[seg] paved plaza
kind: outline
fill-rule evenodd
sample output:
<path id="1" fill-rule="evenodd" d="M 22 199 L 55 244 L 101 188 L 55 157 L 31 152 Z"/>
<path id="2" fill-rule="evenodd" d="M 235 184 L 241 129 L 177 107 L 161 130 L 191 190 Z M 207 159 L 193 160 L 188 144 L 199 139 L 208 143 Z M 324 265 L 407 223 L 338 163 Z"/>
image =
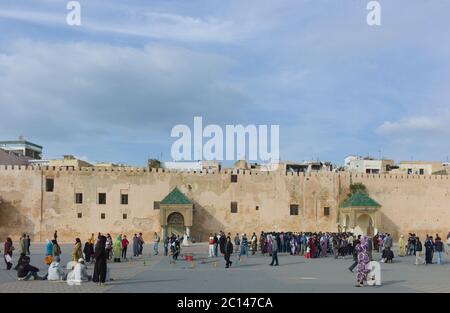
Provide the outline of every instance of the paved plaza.
<path id="1" fill-rule="evenodd" d="M 144 245 L 144 256 L 119 263 L 108 263 L 113 280 L 100 287 L 91 282 L 76 286 L 70 286 L 65 282 L 33 281 L 18 281 L 15 270 L 6 271 L 3 261 L 0 272 L 0 292 L 160 292 L 222 292 L 226 293 L 247 292 L 396 292 L 450 292 L 450 263 L 414 266 L 415 257 L 396 257 L 393 264 L 381 264 L 383 286 L 358 288 L 354 287 L 356 274 L 347 269 L 352 262 L 352 256 L 337 260 L 332 257 L 313 259 L 306 259 L 301 256 L 292 256 L 288 254 L 279 254 L 280 267 L 269 267 L 271 258 L 260 254 L 251 255 L 240 262 L 234 254 L 232 258 L 233 263 L 231 269 L 226 269 L 223 257 L 207 258 L 207 243 L 198 243 L 182 249 L 182 253 L 193 253 L 195 262 L 188 262 L 181 258 L 176 264 L 170 264 L 169 258 L 161 254 L 157 256 L 151 255 L 152 245 Z M 43 263 L 45 244 L 32 244 L 31 253 L 32 264 L 40 268 L 42 276 L 47 266 Z M 62 263 L 66 264 L 70 259 L 71 245 L 63 244 L 62 249 Z M 88 265 L 89 274 L 93 273 L 93 265 Z M 378 259 L 380 254 L 374 253 L 374 260 Z"/>

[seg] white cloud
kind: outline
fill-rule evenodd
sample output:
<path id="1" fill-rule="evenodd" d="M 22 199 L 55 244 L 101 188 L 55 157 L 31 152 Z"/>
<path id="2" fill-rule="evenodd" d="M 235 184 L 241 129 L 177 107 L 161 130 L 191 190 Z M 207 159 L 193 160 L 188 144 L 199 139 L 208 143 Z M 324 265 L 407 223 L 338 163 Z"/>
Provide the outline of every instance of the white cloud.
<path id="1" fill-rule="evenodd" d="M 32 135 L 42 140 L 61 142 L 95 142 L 99 140 L 124 140 L 128 142 L 159 141 L 168 141 L 171 127 L 180 123 L 191 123 L 195 114 L 206 116 L 217 124 L 224 121 L 230 111 L 239 110 L 245 112 L 248 100 L 245 94 L 226 78 L 229 67 L 233 64 L 233 60 L 218 54 L 196 52 L 186 49 L 162 45 L 148 45 L 141 49 L 83 42 L 79 43 L 49 43 L 23 40 L 11 44 L 8 53 L 0 53 L 0 105 L 2 120 L 0 132 L 3 136 L 15 137 L 14 131 L 20 128 L 25 135 Z"/>
<path id="2" fill-rule="evenodd" d="M 447 133 L 449 130 L 443 121 L 440 121 L 439 118 L 433 118 L 425 116 L 414 116 L 406 118 L 393 122 L 387 121 L 382 124 L 378 129 L 380 133 L 388 135 L 397 135 L 399 134 L 404 135 L 411 134 L 416 135 L 416 134 L 439 133 Z"/>
<path id="3" fill-rule="evenodd" d="M 242 25 L 237 25 L 231 20 L 221 19 L 212 17 L 208 18 L 193 17 L 176 14 L 145 11 L 142 12 L 138 11 L 129 12 L 120 17 L 106 20 L 102 19 L 98 19 L 93 16 L 87 16 L 89 12 L 82 11 L 81 25 L 77 26 L 77 30 L 92 32 L 101 32 L 147 38 L 151 38 L 173 40 L 187 42 L 219 42 L 224 43 L 231 42 L 238 38 L 242 38 L 247 32 Z M 60 28 L 69 27 L 66 23 L 66 16 L 67 12 L 63 11 L 59 13 L 21 10 L 3 10 L 0 10 L 0 18 L 16 20 L 31 23 L 45 25 Z"/>

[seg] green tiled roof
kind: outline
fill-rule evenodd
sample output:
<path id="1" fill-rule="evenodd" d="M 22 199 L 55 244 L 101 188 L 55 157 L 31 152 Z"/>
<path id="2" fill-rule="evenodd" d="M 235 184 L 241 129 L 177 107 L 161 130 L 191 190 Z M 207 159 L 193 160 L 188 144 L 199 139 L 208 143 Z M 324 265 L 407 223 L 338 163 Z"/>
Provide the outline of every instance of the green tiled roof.
<path id="1" fill-rule="evenodd" d="M 358 191 L 349 198 L 342 202 L 340 206 L 341 208 L 356 207 L 381 207 L 381 205 L 371 198 L 365 193 L 360 191 Z"/>
<path id="2" fill-rule="evenodd" d="M 176 187 L 159 203 L 162 204 L 170 205 L 175 204 L 194 204 Z"/>

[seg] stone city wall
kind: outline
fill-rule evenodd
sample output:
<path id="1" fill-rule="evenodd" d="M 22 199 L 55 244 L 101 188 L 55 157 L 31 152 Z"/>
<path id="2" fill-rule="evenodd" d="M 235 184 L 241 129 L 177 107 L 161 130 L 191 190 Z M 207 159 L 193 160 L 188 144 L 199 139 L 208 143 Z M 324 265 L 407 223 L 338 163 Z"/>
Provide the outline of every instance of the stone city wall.
<path id="1" fill-rule="evenodd" d="M 161 201 L 176 185 L 194 204 L 194 215 L 191 235 L 204 241 L 210 232 L 248 233 L 266 231 L 337 231 L 339 221 L 339 204 L 346 196 L 351 181 L 365 183 L 371 197 L 381 204 L 381 225 L 376 225 L 378 230 L 392 233 L 395 239 L 400 234 L 415 232 L 422 236 L 426 233 L 446 235 L 449 230 L 450 214 L 450 181 L 447 176 L 427 175 L 384 175 L 360 174 L 351 176 L 347 173 L 322 173 L 300 174 L 235 170 L 216 173 L 180 173 L 160 169 L 128 168 L 114 169 L 49 167 L 0 166 L 0 237 L 11 236 L 16 241 L 22 232 L 30 233 L 34 241 L 44 241 L 53 237 L 53 231 L 57 230 L 61 241 L 71 242 L 78 236 L 83 242 L 93 233 L 127 234 L 130 238 L 134 233 L 142 232 L 147 241 L 151 241 L 153 232 L 161 232 L 159 210 L 154 209 L 154 201 Z M 54 178 L 54 192 L 45 191 L 45 178 Z M 75 193 L 83 193 L 83 204 L 75 204 Z M 106 193 L 106 204 L 98 204 L 98 193 Z M 230 201 L 238 202 L 238 213 L 231 213 Z M 290 215 L 291 204 L 298 204 L 298 215 Z M 121 204 L 121 194 L 128 194 L 128 205 Z M 237 184 L 230 181 L 231 174 L 238 174 Z M 324 207 L 329 207 L 330 215 L 324 216 Z"/>

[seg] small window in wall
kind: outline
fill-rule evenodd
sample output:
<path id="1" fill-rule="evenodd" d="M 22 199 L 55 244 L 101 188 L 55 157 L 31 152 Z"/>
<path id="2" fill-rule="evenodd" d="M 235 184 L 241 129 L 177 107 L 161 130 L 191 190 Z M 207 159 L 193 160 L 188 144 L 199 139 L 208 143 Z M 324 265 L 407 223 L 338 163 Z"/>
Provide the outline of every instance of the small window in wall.
<path id="1" fill-rule="evenodd" d="M 101 219 L 105 219 L 105 213 L 101 213 Z"/>
<path id="2" fill-rule="evenodd" d="M 160 208 L 160 201 L 154 201 L 154 210 L 159 210 Z"/>
<path id="3" fill-rule="evenodd" d="M 46 178 L 46 192 L 53 192 L 54 190 L 54 179 L 52 178 Z"/>
<path id="4" fill-rule="evenodd" d="M 82 213 L 77 213 L 77 218 L 81 219 L 82 217 Z"/>
<path id="5" fill-rule="evenodd" d="M 124 205 L 128 205 L 128 194 L 121 194 L 121 204 Z"/>
<path id="6" fill-rule="evenodd" d="M 299 209 L 299 205 L 295 204 L 291 204 L 290 207 L 290 215 L 298 215 Z"/>
<path id="7" fill-rule="evenodd" d="M 124 213 L 123 215 L 123 219 L 127 219 L 127 214 Z"/>
<path id="8" fill-rule="evenodd" d="M 236 202 L 231 202 L 231 213 L 237 213 L 238 211 L 238 203 Z"/>
<path id="9" fill-rule="evenodd" d="M 238 177 L 238 175 L 236 174 L 232 174 L 231 177 L 231 183 L 237 183 Z"/>
<path id="10" fill-rule="evenodd" d="M 257 206 L 256 205 L 255 210 L 259 210 L 259 206 Z"/>
<path id="11" fill-rule="evenodd" d="M 424 175 L 424 169 L 419 169 L 419 173 L 420 175 Z"/>
<path id="12" fill-rule="evenodd" d="M 330 208 L 328 207 L 324 207 L 324 216 L 329 216 L 330 214 Z"/>
<path id="13" fill-rule="evenodd" d="M 106 193 L 99 193 L 98 196 L 98 203 L 101 204 L 106 204 Z"/>
<path id="14" fill-rule="evenodd" d="M 75 196 L 75 203 L 78 204 L 82 204 L 83 202 L 83 194 L 81 193 L 76 193 Z"/>

